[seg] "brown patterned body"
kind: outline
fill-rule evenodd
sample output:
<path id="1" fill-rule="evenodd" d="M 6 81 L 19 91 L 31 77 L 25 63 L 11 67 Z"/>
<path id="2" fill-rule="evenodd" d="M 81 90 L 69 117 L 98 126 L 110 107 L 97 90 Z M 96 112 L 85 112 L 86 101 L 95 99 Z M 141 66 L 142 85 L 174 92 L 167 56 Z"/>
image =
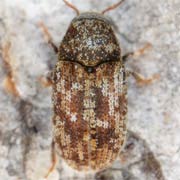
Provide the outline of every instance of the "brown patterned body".
<path id="1" fill-rule="evenodd" d="M 53 77 L 53 104 L 54 114 L 53 119 L 54 135 L 54 139 L 57 149 L 66 162 L 73 168 L 80 170 L 97 170 L 105 168 L 111 164 L 116 158 L 125 141 L 126 131 L 126 124 L 127 102 L 126 96 L 127 92 L 125 73 L 125 70 L 120 55 L 120 49 L 109 22 L 102 16 L 94 13 L 93 13 L 85 13 L 74 19 L 71 24 L 59 48 L 59 60 L 56 65 Z"/>

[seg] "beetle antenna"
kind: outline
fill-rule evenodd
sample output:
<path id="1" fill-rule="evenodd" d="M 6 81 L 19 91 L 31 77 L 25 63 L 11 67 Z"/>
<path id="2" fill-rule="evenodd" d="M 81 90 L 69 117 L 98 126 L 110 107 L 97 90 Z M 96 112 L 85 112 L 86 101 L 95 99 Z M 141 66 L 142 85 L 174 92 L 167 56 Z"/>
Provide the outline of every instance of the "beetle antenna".
<path id="1" fill-rule="evenodd" d="M 121 5 L 125 0 L 122 0 L 118 2 L 119 3 L 114 4 L 111 6 L 110 6 L 101 12 L 102 14 L 106 14 L 105 13 L 114 9 Z"/>
<path id="2" fill-rule="evenodd" d="M 75 6 L 67 1 L 68 0 L 63 0 L 66 5 L 71 8 L 75 11 L 78 16 L 80 13 L 76 6 Z"/>

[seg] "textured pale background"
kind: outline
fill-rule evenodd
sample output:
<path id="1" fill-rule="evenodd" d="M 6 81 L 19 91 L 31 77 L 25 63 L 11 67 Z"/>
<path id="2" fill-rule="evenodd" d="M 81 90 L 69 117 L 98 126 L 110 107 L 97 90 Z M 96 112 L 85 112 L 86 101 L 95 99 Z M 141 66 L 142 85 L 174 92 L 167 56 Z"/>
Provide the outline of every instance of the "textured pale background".
<path id="1" fill-rule="evenodd" d="M 129 97 L 128 128 L 141 137 L 135 144 L 134 154 L 127 156 L 127 161 L 131 161 L 131 157 L 137 159 L 143 151 L 150 148 L 160 165 L 165 178 L 153 171 L 157 169 L 153 165 L 151 173 L 148 173 L 148 168 L 140 168 L 140 162 L 134 164 L 134 168 L 130 168 L 125 161 L 123 168 L 118 161 L 113 165 L 117 168 L 122 169 L 111 172 L 106 172 L 101 176 L 95 175 L 96 179 L 103 179 L 111 180 L 115 179 L 132 180 L 154 180 L 159 179 L 176 180 L 180 180 L 180 0 L 151 0 L 147 1 L 139 0 L 126 0 L 122 7 L 106 14 L 114 20 L 118 30 L 117 36 L 121 43 L 123 53 L 137 49 L 147 42 L 153 43 L 153 48 L 137 59 L 129 60 L 127 67 L 142 73 L 147 77 L 155 73 L 159 73 L 161 79 L 146 87 L 138 87 L 132 78 L 129 79 L 129 88 L 128 93 Z M 55 44 L 59 44 L 71 20 L 76 15 L 73 11 L 65 6 L 61 0 L 0 0 L 0 46 L 10 41 L 12 45 L 10 50 L 11 64 L 16 77 L 14 77 L 21 95 L 21 99 L 15 99 L 13 96 L 9 95 L 0 86 L 0 180 L 37 180 L 41 179 L 49 166 L 51 134 L 51 89 L 44 89 L 38 81 L 39 77 L 46 74 L 49 69 L 56 62 L 56 57 L 52 49 L 47 45 L 37 24 L 40 21 L 44 21 L 53 37 Z M 65 165 L 59 162 L 58 170 L 55 170 L 49 179 L 54 180 L 66 180 L 71 175 L 72 177 L 68 179 L 94 179 L 92 175 L 83 175 L 75 174 L 63 166 Z M 73 2 L 81 11 L 92 10 L 101 10 L 116 0 L 93 1 L 73 0 Z M 2 58 L 0 55 L 0 82 L 2 82 L 6 74 L 2 64 Z M 142 137 L 146 142 L 143 149 L 143 141 Z M 35 126 L 38 132 L 35 132 Z"/>

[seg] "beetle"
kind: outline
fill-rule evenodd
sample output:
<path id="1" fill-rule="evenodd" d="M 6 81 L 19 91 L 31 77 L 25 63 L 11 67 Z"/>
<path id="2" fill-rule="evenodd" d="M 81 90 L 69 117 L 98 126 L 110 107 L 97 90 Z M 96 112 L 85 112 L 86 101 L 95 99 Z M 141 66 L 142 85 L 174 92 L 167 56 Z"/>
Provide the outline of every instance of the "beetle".
<path id="1" fill-rule="evenodd" d="M 120 46 L 113 30 L 112 23 L 104 14 L 108 11 L 118 7 L 124 0 L 117 3 L 109 7 L 100 13 L 92 12 L 79 13 L 79 11 L 75 6 L 64 0 L 67 5 L 76 11 L 77 15 L 72 21 L 58 49 L 52 41 L 52 39 L 45 26 L 41 23 L 44 34 L 48 37 L 48 42 L 58 54 L 58 60 L 50 77 L 53 91 L 52 95 L 53 105 L 53 130 L 52 153 L 52 165 L 45 177 L 47 177 L 54 168 L 56 161 L 56 150 L 69 166 L 79 171 L 87 171 L 92 170 L 97 171 L 109 167 L 117 157 L 125 142 L 127 129 L 127 77 L 131 74 L 138 82 L 147 84 L 151 82 L 154 78 L 145 79 L 140 75 L 134 72 L 126 70 L 124 64 L 128 57 L 141 54 L 145 51 L 144 50 L 150 47 L 149 43 L 143 48 L 135 52 L 132 52 L 122 56 Z"/>

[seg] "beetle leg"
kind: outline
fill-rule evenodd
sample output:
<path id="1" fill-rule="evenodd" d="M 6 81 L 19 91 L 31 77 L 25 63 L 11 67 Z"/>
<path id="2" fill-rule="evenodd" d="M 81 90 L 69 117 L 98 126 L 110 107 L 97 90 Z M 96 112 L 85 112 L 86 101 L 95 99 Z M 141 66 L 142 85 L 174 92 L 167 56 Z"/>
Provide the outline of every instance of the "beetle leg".
<path id="1" fill-rule="evenodd" d="M 153 46 L 149 43 L 147 43 L 144 47 L 134 52 L 130 52 L 126 54 L 122 57 L 123 62 L 125 62 L 129 59 L 127 58 L 133 57 L 137 57 L 143 54 L 144 54 L 144 52 L 148 49 L 152 47 Z"/>
<path id="2" fill-rule="evenodd" d="M 150 84 L 155 80 L 159 79 L 160 78 L 159 74 L 155 74 L 150 78 L 146 78 L 141 75 L 141 74 L 131 71 L 126 71 L 126 76 L 129 77 L 131 75 L 134 77 L 138 85 L 146 85 Z"/>
<path id="3" fill-rule="evenodd" d="M 11 62 L 10 54 L 9 52 L 11 47 L 11 43 L 9 42 L 5 44 L 1 49 L 2 58 L 4 63 L 4 68 L 7 74 L 2 84 L 3 86 L 6 91 L 7 92 L 15 96 L 15 97 L 19 97 L 20 95 L 19 91 L 17 89 L 16 84 L 14 78 L 14 74 L 13 69 L 10 62 Z"/>
<path id="4" fill-rule="evenodd" d="M 111 6 L 110 6 L 101 12 L 102 14 L 106 14 L 105 13 L 114 9 L 121 5 L 125 0 L 122 0 L 118 2 L 119 3 L 114 4 Z"/>
<path id="5" fill-rule="evenodd" d="M 38 80 L 39 80 L 39 81 L 42 85 L 42 86 L 46 88 L 47 87 L 48 87 L 52 86 L 53 82 L 52 83 L 53 72 L 48 72 L 46 76 L 40 76 Z"/>
<path id="6" fill-rule="evenodd" d="M 48 44 L 50 44 L 56 54 L 58 53 L 58 48 L 53 42 L 52 37 L 49 32 L 48 29 L 43 22 L 39 22 L 38 24 L 39 26 L 42 30 L 45 38 Z"/>
<path id="7" fill-rule="evenodd" d="M 47 173 L 44 177 L 46 180 L 48 177 L 52 172 L 55 168 L 57 160 L 56 156 L 55 147 L 55 143 L 56 142 L 52 141 L 51 148 L 51 165 Z"/>
<path id="8" fill-rule="evenodd" d="M 67 1 L 68 0 L 63 0 L 66 5 L 74 10 L 78 16 L 80 14 L 79 10 L 76 8 L 78 7 L 76 7 L 72 4 Z"/>
<path id="9" fill-rule="evenodd" d="M 40 28 L 41 28 L 45 38 L 46 38 L 46 39 L 48 43 L 49 44 L 50 44 L 56 54 L 58 53 L 58 48 L 53 42 L 52 37 L 49 32 L 48 29 L 43 22 L 39 22 L 39 24 L 38 24 Z M 52 86 L 53 82 L 52 84 L 52 78 L 53 72 L 48 72 L 48 74 L 44 77 L 40 77 L 39 79 L 41 83 L 44 87 L 47 87 Z M 51 70 L 53 69 L 51 68 L 50 68 Z"/>

